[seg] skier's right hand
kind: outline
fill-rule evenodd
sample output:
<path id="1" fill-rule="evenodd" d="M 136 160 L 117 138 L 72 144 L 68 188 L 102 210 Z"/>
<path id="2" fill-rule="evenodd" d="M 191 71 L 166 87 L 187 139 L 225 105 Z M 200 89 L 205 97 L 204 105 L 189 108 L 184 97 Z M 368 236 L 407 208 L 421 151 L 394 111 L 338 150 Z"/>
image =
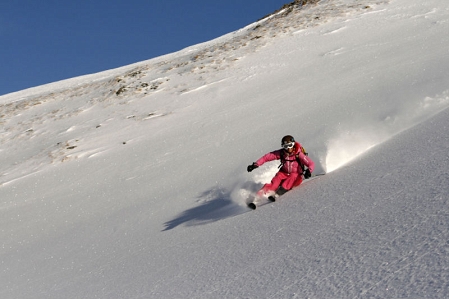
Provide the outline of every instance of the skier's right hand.
<path id="1" fill-rule="evenodd" d="M 259 167 L 258 166 L 256 163 L 254 163 L 252 164 L 247 167 L 247 171 L 250 172 Z"/>

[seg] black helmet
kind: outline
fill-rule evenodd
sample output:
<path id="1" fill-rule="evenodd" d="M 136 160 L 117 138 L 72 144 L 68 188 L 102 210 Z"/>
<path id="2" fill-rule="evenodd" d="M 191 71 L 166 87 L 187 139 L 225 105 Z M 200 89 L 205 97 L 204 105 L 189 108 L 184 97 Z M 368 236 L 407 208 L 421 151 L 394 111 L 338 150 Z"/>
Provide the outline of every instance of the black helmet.
<path id="1" fill-rule="evenodd" d="M 282 146 L 287 143 L 295 142 L 295 141 L 294 137 L 290 135 L 287 135 L 283 137 L 281 142 L 281 146 Z"/>

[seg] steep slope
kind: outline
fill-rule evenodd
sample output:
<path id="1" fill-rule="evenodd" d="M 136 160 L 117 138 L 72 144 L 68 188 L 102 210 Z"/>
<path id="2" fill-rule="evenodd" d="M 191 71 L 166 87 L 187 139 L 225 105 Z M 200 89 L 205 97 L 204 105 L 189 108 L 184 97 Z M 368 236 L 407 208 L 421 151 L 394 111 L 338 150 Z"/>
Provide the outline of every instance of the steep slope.
<path id="1" fill-rule="evenodd" d="M 449 100 L 448 11 L 444 1 L 337 1 L 324 1 L 296 10 L 283 10 L 241 30 L 185 50 L 123 68 L 56 83 L 0 97 L 1 108 L 0 213 L 0 296 L 4 298 L 183 298 L 424 297 L 443 298 L 448 292 L 448 190 L 447 125 Z M 292 133 L 307 149 L 321 170 L 329 173 L 285 195 L 280 202 L 248 213 L 241 197 L 245 190 L 258 187 L 276 171 L 276 162 L 248 175 L 244 168 L 264 153 L 278 148 L 281 136 Z"/>
<path id="2" fill-rule="evenodd" d="M 36 171 L 47 165 L 93 155 L 103 152 L 111 146 L 110 131 L 104 133 L 106 124 L 111 128 L 111 120 L 120 127 L 132 125 L 138 122 L 172 114 L 175 110 L 190 105 L 191 101 L 179 100 L 179 97 L 212 86 L 234 76 L 225 72 L 231 69 L 239 69 L 238 61 L 243 60 L 253 52 L 299 30 L 320 25 L 328 21 L 348 14 L 356 15 L 373 10 L 369 5 L 343 1 L 331 1 L 318 6 L 312 4 L 303 6 L 298 3 L 292 3 L 274 14 L 241 30 L 227 35 L 210 42 L 193 46 L 182 51 L 119 69 L 73 79 L 23 91 L 0 97 L 0 113 L 2 117 L 2 144 L 13 142 L 14 151 L 4 154 L 4 159 L 14 164 L 4 170 L 0 182 L 2 184 Z M 48 122 L 55 122 L 55 128 L 66 128 L 65 132 L 54 132 L 44 129 Z M 94 147 L 82 145 L 93 138 L 96 139 Z M 129 141 L 126 137 L 121 140 L 113 140 L 117 145 Z M 91 115 L 98 115 L 97 111 L 101 111 L 104 119 L 97 119 Z M 102 127 L 102 141 L 98 139 L 98 128 Z M 377 4 L 387 2 L 387 0 L 366 2 Z M 117 127 L 113 127 L 112 134 L 116 134 Z M 117 105 L 122 107 L 117 115 Z"/>

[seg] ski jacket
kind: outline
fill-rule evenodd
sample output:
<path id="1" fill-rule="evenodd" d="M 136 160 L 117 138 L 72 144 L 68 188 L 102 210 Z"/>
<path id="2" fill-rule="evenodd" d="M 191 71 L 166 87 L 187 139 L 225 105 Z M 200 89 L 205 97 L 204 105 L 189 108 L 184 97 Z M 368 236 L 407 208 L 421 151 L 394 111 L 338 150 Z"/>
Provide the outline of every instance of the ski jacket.
<path id="1" fill-rule="evenodd" d="M 310 170 L 310 172 L 313 172 L 315 166 L 313 161 L 301 151 L 301 145 L 297 142 L 295 142 L 294 151 L 289 155 L 287 151 L 283 149 L 280 149 L 266 154 L 259 159 L 255 162 L 257 166 L 260 166 L 267 162 L 275 160 L 280 160 L 284 162 L 281 166 L 279 171 L 285 173 L 289 175 L 293 173 L 298 173 L 300 176 L 303 172 L 301 165 L 298 163 L 296 155 L 298 156 L 299 162 Z"/>

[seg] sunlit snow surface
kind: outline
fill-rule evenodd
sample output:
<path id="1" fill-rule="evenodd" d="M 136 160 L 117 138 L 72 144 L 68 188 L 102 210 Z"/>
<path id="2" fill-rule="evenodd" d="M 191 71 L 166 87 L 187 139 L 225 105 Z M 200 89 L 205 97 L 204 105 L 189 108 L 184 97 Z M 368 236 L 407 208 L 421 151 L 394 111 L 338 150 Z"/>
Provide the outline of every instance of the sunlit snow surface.
<path id="1" fill-rule="evenodd" d="M 207 43 L 122 68 L 41 86 L 0 97 L 0 298 L 447 298 L 449 291 L 449 186 L 449 52 L 449 12 L 446 1 L 388 0 L 328 0 L 288 13 L 288 10 Z M 250 212 L 245 205 L 246 197 L 271 179 L 279 163 L 272 162 L 248 174 L 245 167 L 266 153 L 279 148 L 282 135 L 291 134 L 305 147 L 323 175 L 284 195 L 279 201 Z"/>

